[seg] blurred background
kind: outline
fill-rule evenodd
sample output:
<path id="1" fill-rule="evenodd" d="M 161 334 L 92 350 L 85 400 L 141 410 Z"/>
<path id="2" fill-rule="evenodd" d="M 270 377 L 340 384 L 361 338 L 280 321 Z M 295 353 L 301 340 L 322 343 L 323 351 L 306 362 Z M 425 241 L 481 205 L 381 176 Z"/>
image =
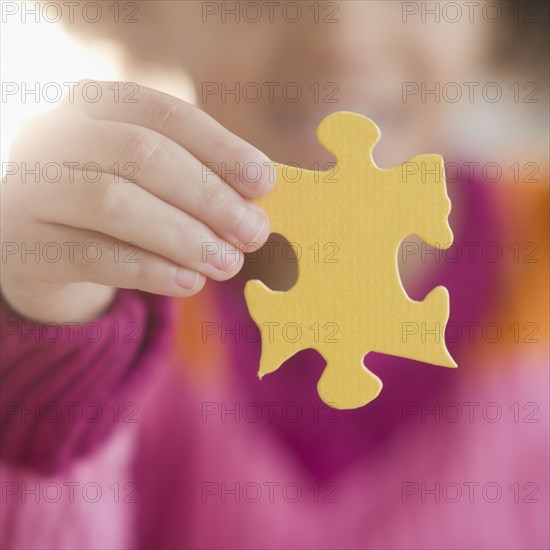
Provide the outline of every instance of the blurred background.
<path id="1" fill-rule="evenodd" d="M 54 108 L 67 88 L 82 78 L 133 82 L 164 91 L 201 107 L 231 130 L 264 151 L 273 160 L 313 168 L 333 160 L 316 142 L 315 127 L 327 113 L 348 109 L 373 118 L 383 135 L 373 154 L 380 167 L 393 167 L 420 153 L 443 154 L 453 209 L 450 220 L 456 242 L 447 254 L 438 254 L 412 236 L 397 256 L 405 287 L 411 298 L 420 300 L 437 284 L 448 286 L 451 298 L 451 318 L 446 332 L 448 347 L 460 368 L 454 371 L 372 353 L 365 362 L 386 384 L 380 398 L 362 410 L 333 413 L 317 401 L 316 384 L 324 361 L 309 349 L 259 383 L 256 376 L 261 345 L 241 330 L 250 323 L 242 293 L 243 281 L 256 276 L 284 289 L 295 276 L 295 267 L 282 260 L 275 266 L 250 261 L 235 282 L 209 284 L 200 295 L 181 302 L 174 356 L 196 401 L 189 416 L 174 421 L 194 425 L 208 440 L 213 423 L 227 435 L 244 427 L 276 449 L 266 475 L 277 480 L 278 460 L 306 487 L 319 487 L 323 498 L 291 507 L 287 499 L 271 508 L 275 517 L 285 517 L 280 508 L 290 507 L 298 527 L 287 529 L 298 547 L 320 547 L 312 532 L 320 530 L 325 547 L 377 548 L 547 548 L 549 543 L 548 335 L 549 319 L 548 265 L 549 87 L 549 3 L 532 1 L 468 2 L 398 2 L 353 0 L 342 2 L 170 2 L 166 1 L 75 3 L 72 17 L 62 2 L 2 2 L 1 44 L 2 114 L 1 156 L 3 172 L 18 128 L 39 112 Z M 234 548 L 264 544 L 246 519 L 255 505 L 235 507 L 211 496 L 209 508 L 195 493 L 182 490 L 194 518 L 193 537 L 197 547 L 224 543 L 205 526 L 213 516 L 223 523 L 238 521 L 227 543 Z M 256 469 L 255 454 L 247 447 L 232 450 L 243 471 Z M 265 403 L 277 403 L 281 412 L 290 402 L 302 412 L 298 422 L 279 412 L 270 419 Z M 242 409 L 250 403 L 264 412 L 259 421 L 248 421 Z M 224 469 L 213 463 L 210 478 L 198 469 L 192 482 L 203 483 Z M 149 541 L 164 541 L 160 520 Z M 226 408 L 237 411 L 238 421 L 223 415 Z M 205 326 L 217 325 L 217 334 L 205 336 Z M 191 481 L 173 476 L 174 487 Z M 206 449 L 189 449 L 200 459 Z M 216 483 L 236 482 L 218 475 Z"/>

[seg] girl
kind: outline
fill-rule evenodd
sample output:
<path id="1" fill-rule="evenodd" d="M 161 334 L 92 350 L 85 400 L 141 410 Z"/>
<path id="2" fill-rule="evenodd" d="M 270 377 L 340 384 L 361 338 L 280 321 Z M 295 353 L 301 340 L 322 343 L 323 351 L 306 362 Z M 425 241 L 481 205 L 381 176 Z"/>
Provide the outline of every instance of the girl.
<path id="1" fill-rule="evenodd" d="M 8 176 L 2 186 L 3 241 L 10 244 L 3 266 L 2 441 L 2 546 L 11 548 L 547 548 L 548 478 L 547 374 L 544 368 L 547 314 L 540 307 L 548 247 L 540 207 L 548 198 L 542 186 L 495 185 L 465 171 L 447 183 L 454 206 L 451 221 L 460 257 L 440 260 L 415 239 L 401 256 L 401 271 L 409 296 L 420 301 L 435 284 L 444 284 L 451 294 L 449 349 L 461 368 L 454 372 L 397 358 L 369 355 L 367 364 L 386 384 L 378 400 L 357 411 L 331 411 L 319 404 L 315 387 L 324 363 L 311 349 L 301 353 L 261 384 L 255 376 L 261 345 L 250 334 L 241 285 L 246 278 L 261 277 L 274 288 L 289 288 L 296 274 L 280 253 L 245 259 L 243 252 L 262 246 L 269 237 L 269 219 L 251 200 L 271 191 L 270 159 L 311 168 L 332 160 L 315 141 L 315 128 L 324 115 L 339 109 L 360 112 L 376 120 L 384 134 L 374 153 L 380 166 L 394 166 L 421 152 L 438 151 L 463 168 L 480 157 L 465 123 L 451 126 L 454 104 L 436 93 L 444 83 L 475 81 L 496 28 L 482 11 L 452 22 L 442 3 L 354 2 L 270 3 L 134 2 L 137 13 L 128 20 L 104 16 L 94 25 L 78 14 L 65 27 L 78 36 L 116 41 L 124 58 L 124 83 L 80 81 L 74 96 L 24 129 L 12 149 L 11 160 L 19 165 L 54 162 L 63 167 L 63 178 L 53 183 Z M 197 107 L 157 90 L 151 81 L 158 70 L 190 77 L 196 87 Z M 488 242 L 513 255 L 497 261 L 486 255 Z M 57 243 L 62 255 L 52 263 L 43 252 L 45 243 Z M 524 142 L 519 150 L 540 158 L 538 146 Z M 81 167 L 91 161 L 100 166 L 99 174 L 87 174 Z M 490 331 L 495 325 L 506 333 L 498 341 Z M 536 264 L 522 262 L 535 249 Z M 461 103 L 470 120 L 474 105 Z M 272 251 L 284 247 L 272 236 Z M 252 174 L 243 168 L 251 163 L 259 169 Z M 505 108 L 481 102 L 485 110 Z"/>

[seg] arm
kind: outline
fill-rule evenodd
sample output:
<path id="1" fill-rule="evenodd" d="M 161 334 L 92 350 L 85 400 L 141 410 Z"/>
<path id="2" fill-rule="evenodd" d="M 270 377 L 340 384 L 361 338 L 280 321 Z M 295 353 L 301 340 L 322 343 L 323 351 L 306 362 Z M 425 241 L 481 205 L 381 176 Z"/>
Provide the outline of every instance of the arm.
<path id="1" fill-rule="evenodd" d="M 136 405 L 121 410 L 142 391 L 156 365 L 165 358 L 172 324 L 171 299 L 133 291 L 119 290 L 109 310 L 96 321 L 78 324 L 43 324 L 22 319 L 3 302 L 0 306 L 2 333 L 2 351 L 0 365 L 2 432 L 0 440 L 0 458 L 17 465 L 29 467 L 41 473 L 52 474 L 65 468 L 73 461 L 85 455 L 106 439 L 120 421 L 120 415 L 139 414 Z"/>

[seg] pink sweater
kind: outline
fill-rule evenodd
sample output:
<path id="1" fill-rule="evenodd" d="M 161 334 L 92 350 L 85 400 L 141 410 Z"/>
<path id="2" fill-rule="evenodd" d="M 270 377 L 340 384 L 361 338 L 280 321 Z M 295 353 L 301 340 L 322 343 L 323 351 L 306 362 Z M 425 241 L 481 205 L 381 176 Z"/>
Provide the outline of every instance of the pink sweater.
<path id="1" fill-rule="evenodd" d="M 2 407 L 0 540 L 2 548 L 95 549 L 277 548 L 548 548 L 549 479 L 548 472 L 548 374 L 543 367 L 545 355 L 510 357 L 476 374 L 476 379 L 454 384 L 449 393 L 432 395 L 430 401 L 400 403 L 401 417 L 389 436 L 329 476 L 317 475 L 270 430 L 269 405 L 246 402 L 238 387 L 207 387 L 198 391 L 167 358 L 172 326 L 172 300 L 132 291 L 119 291 L 110 311 L 96 323 L 75 327 L 42 326 L 23 321 L 2 305 L 1 403 Z M 293 422 L 297 414 L 287 402 L 284 418 L 272 407 L 276 421 Z M 325 446 L 310 449 L 315 456 L 336 451 L 327 439 Z M 318 427 L 332 419 L 322 411 L 316 420 Z M 236 402 L 242 405 L 237 413 L 230 413 Z M 304 431 L 303 446 L 309 439 Z"/>

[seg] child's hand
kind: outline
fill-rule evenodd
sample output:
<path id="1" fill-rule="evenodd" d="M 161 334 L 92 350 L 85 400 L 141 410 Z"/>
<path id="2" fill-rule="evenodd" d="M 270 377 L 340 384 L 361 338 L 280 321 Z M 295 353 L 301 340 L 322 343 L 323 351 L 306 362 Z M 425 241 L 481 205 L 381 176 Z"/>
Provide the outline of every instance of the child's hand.
<path id="1" fill-rule="evenodd" d="M 203 287 L 206 277 L 221 281 L 236 275 L 243 264 L 242 247 L 248 252 L 264 244 L 269 234 L 269 223 L 263 211 L 249 200 L 267 193 L 273 185 L 272 168 L 267 157 L 197 108 L 175 98 L 147 88 L 139 88 L 133 102 L 115 101 L 114 89 L 119 83 L 100 82 L 87 89 L 102 90 L 99 102 L 85 101 L 76 87 L 73 102 L 68 98 L 59 107 L 30 123 L 15 144 L 2 188 L 3 294 L 8 303 L 22 315 L 41 321 L 63 322 L 84 320 L 100 314 L 109 304 L 116 286 L 181 297 L 193 295 Z"/>

